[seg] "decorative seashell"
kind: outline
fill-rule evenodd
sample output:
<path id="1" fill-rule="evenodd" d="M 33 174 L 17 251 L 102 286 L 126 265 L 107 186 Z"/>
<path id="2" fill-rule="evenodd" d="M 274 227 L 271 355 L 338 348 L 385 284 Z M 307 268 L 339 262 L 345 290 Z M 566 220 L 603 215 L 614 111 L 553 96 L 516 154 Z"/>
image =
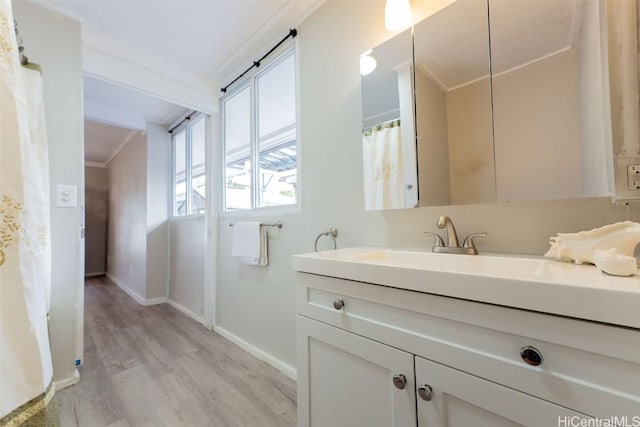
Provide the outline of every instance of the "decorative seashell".
<path id="1" fill-rule="evenodd" d="M 574 262 L 577 264 L 588 263 L 595 264 L 593 257 L 596 250 L 603 250 L 615 248 L 618 255 L 622 255 L 630 257 L 634 257 L 634 252 L 637 245 L 640 241 L 640 224 L 628 221 L 612 224 L 586 231 L 582 231 L 577 233 L 560 233 L 556 236 L 550 238 L 550 243 L 551 247 L 545 256 Z"/>
<path id="2" fill-rule="evenodd" d="M 598 269 L 611 275 L 620 276 L 629 276 L 634 275 L 637 271 L 637 261 L 635 257 L 618 254 L 616 248 L 605 250 L 598 250 L 594 251 L 593 260 Z"/>

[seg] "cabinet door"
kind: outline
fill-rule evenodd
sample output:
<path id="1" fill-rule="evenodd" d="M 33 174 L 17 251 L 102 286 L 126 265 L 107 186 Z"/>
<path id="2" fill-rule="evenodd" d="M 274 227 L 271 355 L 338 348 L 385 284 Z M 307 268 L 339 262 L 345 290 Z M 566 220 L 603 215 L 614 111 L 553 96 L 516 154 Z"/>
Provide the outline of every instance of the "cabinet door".
<path id="1" fill-rule="evenodd" d="M 416 356 L 416 383 L 418 422 L 418 427 L 466 427 L 470 426 L 479 427 L 541 426 L 569 425 L 570 417 L 590 418 L 584 415 L 529 395 Z M 559 420 L 565 420 L 564 424 Z"/>
<path id="2" fill-rule="evenodd" d="M 298 427 L 416 427 L 414 368 L 412 355 L 331 326 L 298 315 L 297 322 L 298 344 Z"/>

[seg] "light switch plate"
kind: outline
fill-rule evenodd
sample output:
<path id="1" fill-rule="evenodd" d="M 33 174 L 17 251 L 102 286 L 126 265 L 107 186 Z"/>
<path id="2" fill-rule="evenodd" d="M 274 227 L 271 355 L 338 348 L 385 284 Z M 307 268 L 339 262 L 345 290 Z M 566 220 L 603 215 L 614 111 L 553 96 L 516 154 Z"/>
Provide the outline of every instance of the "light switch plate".
<path id="1" fill-rule="evenodd" d="M 73 185 L 64 185 L 58 184 L 56 187 L 56 207 L 70 208 L 77 207 L 77 186 Z"/>

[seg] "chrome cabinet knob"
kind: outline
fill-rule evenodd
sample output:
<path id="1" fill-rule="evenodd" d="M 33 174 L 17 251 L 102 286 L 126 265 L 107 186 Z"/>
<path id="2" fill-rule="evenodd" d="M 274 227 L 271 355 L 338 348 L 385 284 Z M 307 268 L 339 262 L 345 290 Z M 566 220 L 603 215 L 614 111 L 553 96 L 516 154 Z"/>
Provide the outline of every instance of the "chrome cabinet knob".
<path id="1" fill-rule="evenodd" d="M 424 385 L 418 388 L 418 394 L 421 399 L 425 401 L 431 401 L 433 397 L 433 391 L 431 386 L 428 385 Z"/>
<path id="2" fill-rule="evenodd" d="M 540 351 L 534 347 L 530 346 L 526 346 L 520 349 L 520 355 L 523 361 L 528 364 L 532 366 L 537 366 L 541 365 L 543 361 L 543 357 Z"/>
<path id="3" fill-rule="evenodd" d="M 398 374 L 393 377 L 393 383 L 396 388 L 400 390 L 403 390 L 406 386 L 406 379 L 405 375 L 401 374 Z"/>
<path id="4" fill-rule="evenodd" d="M 333 303 L 333 307 L 337 310 L 340 310 L 345 307 L 343 306 L 345 305 L 344 300 L 340 299 L 336 299 Z"/>

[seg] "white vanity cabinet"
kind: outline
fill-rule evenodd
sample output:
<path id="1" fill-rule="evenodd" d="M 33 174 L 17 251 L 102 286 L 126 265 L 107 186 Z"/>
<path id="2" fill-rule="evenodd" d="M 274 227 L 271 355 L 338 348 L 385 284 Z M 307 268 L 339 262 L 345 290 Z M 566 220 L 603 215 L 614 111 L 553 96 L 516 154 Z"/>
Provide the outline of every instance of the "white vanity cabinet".
<path id="1" fill-rule="evenodd" d="M 413 355 L 319 322 L 300 316 L 298 320 L 298 348 L 300 359 L 299 369 L 305 372 L 304 379 L 299 378 L 298 388 L 304 387 L 308 398 L 298 401 L 299 426 L 348 426 L 387 427 L 415 427 L 416 415 L 414 372 L 414 359 Z"/>
<path id="2" fill-rule="evenodd" d="M 298 272 L 297 298 L 298 356 L 298 423 L 299 427 L 442 426 L 556 426 L 559 418 L 576 416 L 605 418 L 626 416 L 629 421 L 640 420 L 640 330 L 448 297 L 302 272 Z M 525 348 L 532 349 L 523 357 L 520 352 Z M 404 375 L 404 388 L 397 378 Z"/>
<path id="3" fill-rule="evenodd" d="M 480 378 L 322 323 L 300 316 L 298 320 L 298 337 L 300 360 L 299 373 L 306 373 L 299 378 L 299 387 L 304 387 L 307 397 L 298 399 L 299 426 L 330 427 L 446 427 L 496 427 L 522 425 L 539 426 L 555 424 L 558 417 L 581 415 L 565 408 Z"/>

